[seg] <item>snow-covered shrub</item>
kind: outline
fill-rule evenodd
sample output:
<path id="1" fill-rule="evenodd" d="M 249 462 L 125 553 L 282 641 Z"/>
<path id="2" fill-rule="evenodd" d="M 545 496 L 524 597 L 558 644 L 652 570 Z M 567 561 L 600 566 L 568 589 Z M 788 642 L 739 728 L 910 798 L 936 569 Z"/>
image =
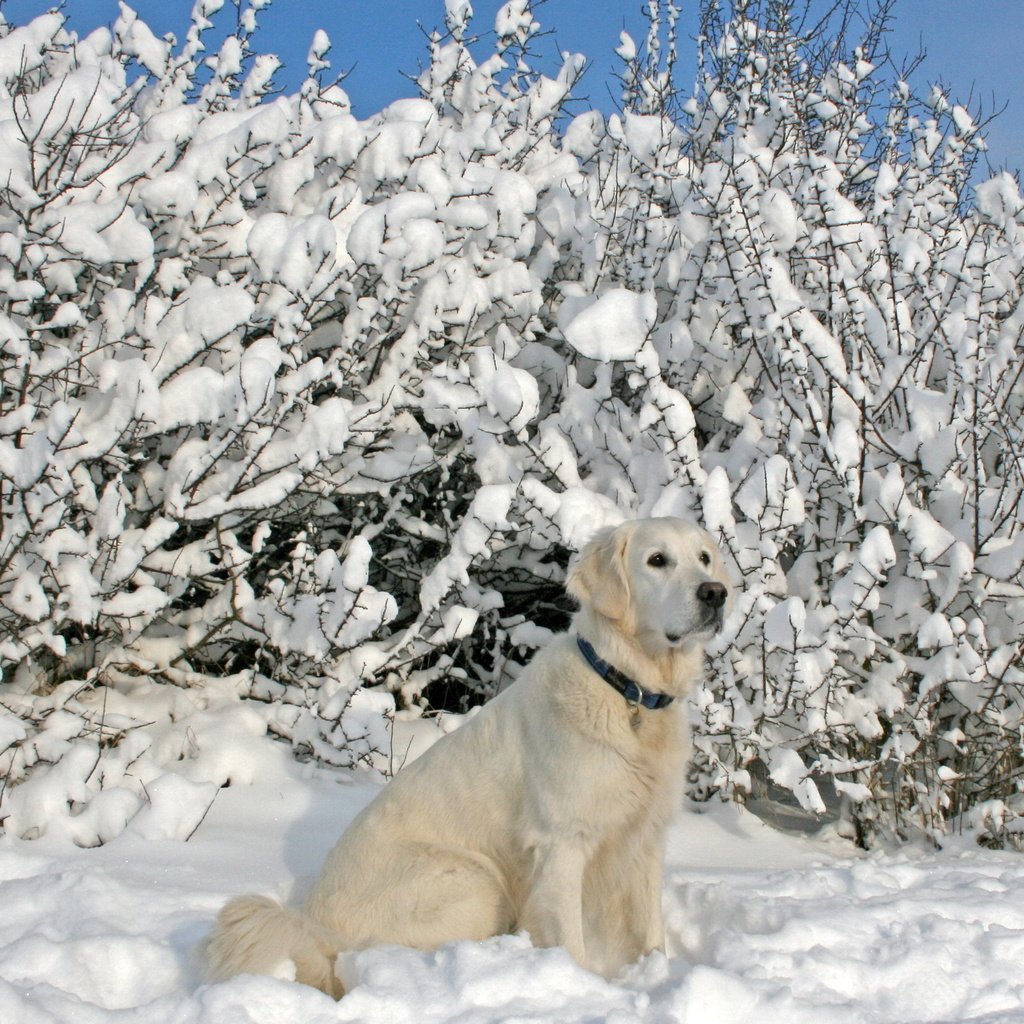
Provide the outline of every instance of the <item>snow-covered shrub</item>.
<path id="1" fill-rule="evenodd" d="M 244 760 L 219 757 L 194 729 L 194 714 L 247 698 L 300 753 L 346 765 L 381 752 L 394 700 L 360 687 L 374 681 L 414 708 L 430 685 L 465 688 L 469 700 L 493 692 L 515 658 L 541 640 L 544 599 L 557 619 L 561 572 L 547 539 L 508 521 L 518 483 L 505 470 L 496 434 L 524 431 L 539 412 L 539 388 L 530 372 L 511 365 L 542 302 L 529 268 L 539 182 L 576 161 L 561 154 L 550 126 L 583 63 L 574 56 L 555 79 L 529 75 L 521 51 L 537 27 L 523 4 L 502 11 L 502 45 L 516 71 L 500 88 L 501 56 L 477 69 L 461 41 L 469 5 L 450 5 L 447 36 L 436 36 L 421 98 L 401 101 L 364 123 L 353 118 L 343 89 L 323 81 L 328 43 L 319 33 L 310 52 L 310 78 L 295 95 L 263 103 L 275 62 L 249 54 L 256 2 L 210 58 L 201 56 L 218 2 L 199 3 L 183 47 L 156 39 L 125 5 L 112 29 L 75 40 L 55 14 L 5 32 L 0 44 L 4 141 L 2 345 L 0 636 L 5 711 L 3 817 L 18 833 L 31 834 L 63 815 L 79 842 L 103 840 L 133 815 L 170 762 L 197 762 L 185 773 L 219 785 L 245 774 Z M 87 809 L 116 789 L 120 810 L 101 820 Z M 178 746 L 159 740 L 169 720 L 185 722 Z"/>
<path id="2" fill-rule="evenodd" d="M 59 827 L 86 844 L 145 823 L 145 802 L 176 800 L 186 836 L 222 783 L 247 777 L 247 748 L 269 730 L 302 755 L 337 764 L 380 763 L 391 715 L 442 703 L 455 708 L 490 696 L 566 616 L 561 587 L 566 557 L 600 524 L 639 514 L 696 516 L 721 538 L 741 588 L 700 699 L 695 791 L 742 795 L 764 771 L 811 809 L 823 809 L 823 779 L 865 843 L 878 834 L 941 833 L 977 805 L 996 840 L 1013 822 L 1022 763 L 1022 563 L 1021 194 L 1007 174 L 967 189 L 982 141 L 971 115 L 936 92 L 923 104 L 881 66 L 880 13 L 857 46 L 845 34 L 855 3 L 806 36 L 782 0 L 704 6 L 697 87 L 685 101 L 677 86 L 676 8 L 651 2 L 651 31 L 642 47 L 622 36 L 622 113 L 567 113 L 584 59 L 566 54 L 550 75 L 534 70 L 538 25 L 526 0 L 500 8 L 490 57 L 474 57 L 468 2 L 449 0 L 414 97 L 357 121 L 341 86 L 325 79 L 329 41 L 318 32 L 301 89 L 270 99 L 275 59 L 254 54 L 255 1 L 212 55 L 204 55 L 218 0 L 200 0 L 184 44 L 157 39 L 125 4 L 112 28 L 76 40 L 52 14 L 0 35 L 0 346 L 0 663 L 1 819 L 20 835 Z"/>
<path id="3" fill-rule="evenodd" d="M 706 434 L 703 464 L 719 480 L 701 496 L 708 523 L 720 531 L 746 582 L 743 611 L 716 679 L 716 698 L 706 702 L 704 749 L 720 773 L 715 780 L 744 784 L 744 764 L 756 750 L 774 778 L 813 810 L 822 807 L 814 777 L 827 777 L 851 808 L 862 842 L 877 830 L 899 834 L 922 828 L 935 835 L 985 795 L 1016 797 L 1021 764 L 1021 501 L 1021 264 L 1017 255 L 1022 205 L 1017 183 L 1005 173 L 979 185 L 972 205 L 966 189 L 982 141 L 972 117 L 936 90 L 922 106 L 898 80 L 886 104 L 879 104 L 876 35 L 841 59 L 839 45 L 825 50 L 800 40 L 786 20 L 789 4 L 736 4 L 736 18 L 712 31 L 688 133 L 689 155 L 700 167 L 678 191 L 709 228 L 679 275 L 676 306 L 691 326 L 716 330 L 691 361 Z"/>

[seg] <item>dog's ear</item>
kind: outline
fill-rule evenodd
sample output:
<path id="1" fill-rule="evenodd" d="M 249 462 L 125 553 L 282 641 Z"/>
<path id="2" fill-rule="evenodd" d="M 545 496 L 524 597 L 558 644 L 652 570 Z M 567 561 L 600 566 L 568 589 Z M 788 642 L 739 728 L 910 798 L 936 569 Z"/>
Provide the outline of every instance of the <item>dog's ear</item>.
<path id="1" fill-rule="evenodd" d="M 569 568 L 565 589 L 581 604 L 588 605 L 600 614 L 612 620 L 620 620 L 626 616 L 631 596 L 625 565 L 625 551 L 628 540 L 628 532 L 624 526 L 601 531 L 585 545 Z"/>

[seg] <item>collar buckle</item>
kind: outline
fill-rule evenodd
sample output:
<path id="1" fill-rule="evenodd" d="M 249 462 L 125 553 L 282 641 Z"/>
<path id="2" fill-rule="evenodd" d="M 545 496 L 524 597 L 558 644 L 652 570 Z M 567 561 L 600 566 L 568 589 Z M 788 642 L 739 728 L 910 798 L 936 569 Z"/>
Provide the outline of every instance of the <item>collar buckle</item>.
<path id="1" fill-rule="evenodd" d="M 582 655 L 589 665 L 598 675 L 624 698 L 631 713 L 631 724 L 634 729 L 639 727 L 641 706 L 650 710 L 656 710 L 669 706 L 675 698 L 667 694 L 652 691 L 647 693 L 632 679 L 599 657 L 591 644 L 583 636 L 577 635 L 577 645 Z"/>

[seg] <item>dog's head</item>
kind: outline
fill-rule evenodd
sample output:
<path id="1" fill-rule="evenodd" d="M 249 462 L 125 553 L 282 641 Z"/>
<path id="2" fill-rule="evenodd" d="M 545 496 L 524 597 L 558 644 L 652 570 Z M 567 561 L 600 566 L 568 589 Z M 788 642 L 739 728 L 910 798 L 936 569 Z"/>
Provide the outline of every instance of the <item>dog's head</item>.
<path id="1" fill-rule="evenodd" d="M 730 600 L 729 581 L 717 544 L 704 529 L 674 517 L 630 521 L 598 534 L 582 550 L 568 571 L 567 591 L 583 605 L 615 623 L 616 628 L 638 641 L 651 655 L 704 642 L 721 629 Z"/>

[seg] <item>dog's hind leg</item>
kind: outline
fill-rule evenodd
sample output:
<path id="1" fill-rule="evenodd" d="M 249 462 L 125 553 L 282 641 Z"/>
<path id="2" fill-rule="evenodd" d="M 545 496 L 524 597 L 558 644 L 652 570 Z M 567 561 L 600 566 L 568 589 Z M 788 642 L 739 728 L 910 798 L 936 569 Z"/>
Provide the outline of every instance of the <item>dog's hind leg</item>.
<path id="1" fill-rule="evenodd" d="M 429 951 L 451 941 L 480 940 L 509 931 L 514 921 L 509 895 L 498 868 L 486 858 L 462 848 L 408 841 L 381 852 L 371 872 L 346 871 L 343 863 L 336 863 L 323 875 L 308 897 L 306 908 L 310 916 L 342 932 L 350 949 L 391 943 Z"/>

